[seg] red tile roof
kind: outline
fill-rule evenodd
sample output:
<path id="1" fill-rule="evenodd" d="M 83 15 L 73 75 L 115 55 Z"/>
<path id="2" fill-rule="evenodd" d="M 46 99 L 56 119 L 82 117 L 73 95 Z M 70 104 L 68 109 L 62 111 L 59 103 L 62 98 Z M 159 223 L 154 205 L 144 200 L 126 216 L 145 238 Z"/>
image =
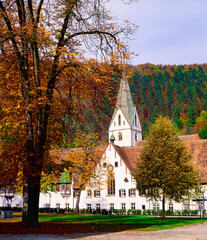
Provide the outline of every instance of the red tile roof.
<path id="1" fill-rule="evenodd" d="M 198 140 L 195 135 L 191 135 L 189 136 L 182 136 L 181 139 L 184 140 L 192 153 L 192 164 L 199 169 L 202 184 L 203 183 L 207 183 L 207 140 Z M 116 151 L 124 162 L 129 170 L 133 173 L 133 171 L 136 167 L 136 163 L 139 159 L 139 157 L 143 148 L 142 143 L 140 142 L 134 147 L 121 147 L 114 145 L 113 145 Z M 60 160 L 65 160 L 70 150 L 59 150 L 61 151 L 56 151 L 52 153 L 58 163 L 63 162 Z M 103 155 L 107 147 L 108 146 L 100 146 L 96 148 L 99 149 L 100 157 Z M 75 149 L 75 151 L 81 151 L 81 149 Z"/>
<path id="2" fill-rule="evenodd" d="M 185 141 L 187 146 L 191 152 L 192 154 L 192 164 L 199 169 L 201 181 L 203 183 L 207 183 L 207 139 L 205 140 L 198 140 L 198 138 L 194 135 L 191 135 L 187 136 L 182 136 L 182 138 L 181 139 Z M 132 173 L 133 173 L 134 168 L 136 167 L 136 163 L 139 158 L 141 152 L 143 148 L 142 144 L 140 142 L 134 147 L 120 147 L 113 145 L 120 156 Z"/>

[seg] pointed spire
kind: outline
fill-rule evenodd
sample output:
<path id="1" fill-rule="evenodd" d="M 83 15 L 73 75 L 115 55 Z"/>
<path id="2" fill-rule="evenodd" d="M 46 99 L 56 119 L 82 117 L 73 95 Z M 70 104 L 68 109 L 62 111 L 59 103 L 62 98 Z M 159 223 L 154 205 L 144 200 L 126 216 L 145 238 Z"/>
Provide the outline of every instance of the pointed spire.
<path id="1" fill-rule="evenodd" d="M 135 105 L 134 105 L 131 94 L 128 81 L 123 72 L 121 82 L 120 81 L 120 86 L 117 98 L 116 107 L 117 109 L 121 109 L 126 118 L 129 123 L 130 124 L 133 118 Z"/>

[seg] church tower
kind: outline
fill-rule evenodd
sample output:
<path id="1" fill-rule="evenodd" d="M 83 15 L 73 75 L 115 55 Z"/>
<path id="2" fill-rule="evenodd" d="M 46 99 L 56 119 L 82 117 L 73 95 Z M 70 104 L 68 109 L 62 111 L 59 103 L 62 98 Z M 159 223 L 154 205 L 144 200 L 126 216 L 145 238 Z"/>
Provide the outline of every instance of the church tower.
<path id="1" fill-rule="evenodd" d="M 112 139 L 115 145 L 117 145 L 121 147 L 124 146 L 135 146 L 137 141 L 142 140 L 142 130 L 136 108 L 133 102 L 128 82 L 124 75 L 123 76 L 121 80 L 118 94 L 117 98 L 116 107 L 113 114 L 109 128 L 109 139 Z"/>

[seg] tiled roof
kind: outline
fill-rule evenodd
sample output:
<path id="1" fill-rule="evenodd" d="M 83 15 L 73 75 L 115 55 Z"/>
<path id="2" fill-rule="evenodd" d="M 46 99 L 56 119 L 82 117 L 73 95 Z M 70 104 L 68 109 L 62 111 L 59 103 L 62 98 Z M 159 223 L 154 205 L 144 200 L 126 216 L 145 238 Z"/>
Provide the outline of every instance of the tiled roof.
<path id="1" fill-rule="evenodd" d="M 133 174 L 136 164 L 139 159 L 139 157 L 143 148 L 142 146 L 128 147 L 121 147 L 114 145 L 113 145 L 115 149 L 128 168 Z"/>
<path id="2" fill-rule="evenodd" d="M 190 137 L 182 137 L 186 140 L 186 144 L 189 148 L 192 153 L 192 164 L 199 169 L 201 181 L 203 183 L 207 183 L 207 140 L 190 140 L 194 138 L 192 136 Z M 121 147 L 114 145 L 113 145 L 116 151 L 124 162 L 130 171 L 133 173 L 134 170 L 136 166 L 136 163 L 139 159 L 139 157 L 143 148 L 141 142 L 134 147 Z M 57 151 L 52 153 L 55 158 L 57 163 L 61 163 L 61 160 L 65 160 L 70 150 L 60 150 L 62 151 Z M 99 149 L 100 158 L 103 155 L 107 147 L 108 146 L 100 146 L 96 148 Z M 81 151 L 81 149 L 77 149 L 74 151 Z"/>
<path id="3" fill-rule="evenodd" d="M 180 139 L 185 139 L 186 144 L 192 154 L 192 164 L 199 170 L 200 174 L 200 178 L 202 183 L 207 183 L 207 139 L 205 140 L 197 140 L 196 135 L 192 135 L 188 137 L 183 137 Z M 139 159 L 139 157 L 143 148 L 142 144 L 140 143 L 136 145 L 138 146 L 132 147 L 119 147 L 115 145 L 114 144 L 115 149 L 125 163 L 126 165 L 132 173 L 136 166 L 136 163 Z M 195 139 L 196 140 L 191 140 L 191 139 Z"/>
<path id="4" fill-rule="evenodd" d="M 83 152 L 83 149 L 79 148 L 73 148 L 69 149 L 64 149 L 53 151 L 50 153 L 52 157 L 53 157 L 55 162 L 61 164 L 64 159 L 64 162 L 67 158 L 67 157 L 71 151 L 80 152 L 80 153 Z M 104 153 L 107 147 L 107 145 L 101 145 L 103 146 L 98 146 L 95 148 L 96 154 L 98 154 L 99 158 L 100 156 L 101 158 Z"/>
<path id="5" fill-rule="evenodd" d="M 193 165 L 197 167 L 199 169 L 201 181 L 203 183 L 207 183 L 207 139 L 205 140 L 199 140 L 189 141 L 187 142 L 187 146 L 188 146 L 192 153 L 193 158 L 192 161 Z"/>

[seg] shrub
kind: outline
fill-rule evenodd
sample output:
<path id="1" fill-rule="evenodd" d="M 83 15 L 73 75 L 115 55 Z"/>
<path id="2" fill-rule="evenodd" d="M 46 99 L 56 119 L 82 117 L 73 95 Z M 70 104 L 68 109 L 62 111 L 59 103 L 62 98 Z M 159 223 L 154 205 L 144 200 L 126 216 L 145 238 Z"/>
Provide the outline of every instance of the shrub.
<path id="1" fill-rule="evenodd" d="M 198 214 L 198 210 L 191 210 L 190 213 L 191 216 L 197 216 Z"/>
<path id="2" fill-rule="evenodd" d="M 86 209 L 80 209 L 80 213 L 83 214 L 87 213 L 86 212 Z"/>
<path id="3" fill-rule="evenodd" d="M 136 215 L 141 215 L 141 213 L 142 211 L 138 209 L 136 211 Z"/>
<path id="4" fill-rule="evenodd" d="M 151 215 L 152 214 L 152 210 L 146 210 L 147 214 L 147 215 Z"/>
<path id="5" fill-rule="evenodd" d="M 104 215 L 107 215 L 112 213 L 112 211 L 111 210 L 101 209 L 101 212 L 100 213 Z"/>
<path id="6" fill-rule="evenodd" d="M 86 209 L 86 214 L 91 214 L 92 213 L 92 209 Z"/>
<path id="7" fill-rule="evenodd" d="M 145 210 L 144 209 L 142 214 L 144 215 L 147 215 L 147 211 Z"/>
<path id="8" fill-rule="evenodd" d="M 183 210 L 182 213 L 183 216 L 189 216 L 190 214 L 190 210 Z"/>
<path id="9" fill-rule="evenodd" d="M 199 133 L 198 134 L 201 139 L 207 139 L 207 126 L 203 128 L 199 131 Z"/>
<path id="10" fill-rule="evenodd" d="M 174 213 L 174 215 L 181 216 L 181 214 L 182 214 L 180 210 L 175 210 Z"/>
<path id="11" fill-rule="evenodd" d="M 172 210 L 167 210 L 165 213 L 167 214 L 165 215 L 172 216 L 174 215 L 174 211 Z"/>

